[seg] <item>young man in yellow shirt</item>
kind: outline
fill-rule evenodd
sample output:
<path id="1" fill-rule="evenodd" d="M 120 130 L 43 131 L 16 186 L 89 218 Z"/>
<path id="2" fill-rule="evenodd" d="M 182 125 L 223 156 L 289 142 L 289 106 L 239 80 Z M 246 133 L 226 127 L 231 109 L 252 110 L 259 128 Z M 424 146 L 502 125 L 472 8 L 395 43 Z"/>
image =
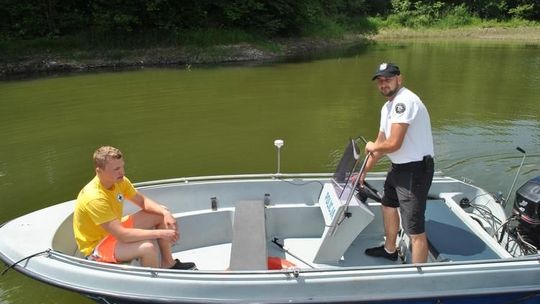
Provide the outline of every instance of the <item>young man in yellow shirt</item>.
<path id="1" fill-rule="evenodd" d="M 73 225 L 75 238 L 80 251 L 89 259 L 104 262 L 114 263 L 131 261 L 138 258 L 142 266 L 178 269 L 196 269 L 195 264 L 190 262 L 183 263 L 172 257 L 171 247 L 179 238 L 179 234 L 175 219 L 167 209 L 137 191 L 125 175 L 123 155 L 120 150 L 109 146 L 103 146 L 96 150 L 93 156 L 96 175 L 79 193 L 74 213 Z M 123 217 L 123 204 L 126 199 L 143 209 L 133 214 Z"/>

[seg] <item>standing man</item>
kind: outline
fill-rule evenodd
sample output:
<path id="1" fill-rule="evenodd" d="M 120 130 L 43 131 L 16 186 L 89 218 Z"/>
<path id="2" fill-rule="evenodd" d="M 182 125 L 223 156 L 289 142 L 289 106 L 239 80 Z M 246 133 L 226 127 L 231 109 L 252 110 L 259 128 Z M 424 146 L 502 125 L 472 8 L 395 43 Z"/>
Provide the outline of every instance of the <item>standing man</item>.
<path id="1" fill-rule="evenodd" d="M 378 89 L 387 100 L 381 110 L 380 126 L 378 135 L 375 142 L 368 142 L 365 148 L 366 152 L 371 154 L 364 171 L 360 177 L 360 184 L 363 184 L 366 174 L 377 162 L 383 155 L 388 155 L 392 163 L 384 185 L 384 194 L 382 200 L 382 206 L 385 234 L 385 242 L 382 246 L 366 249 L 365 253 L 370 256 L 381 257 L 396 261 L 398 257 L 396 246 L 397 236 L 400 224 L 400 213 L 403 229 L 410 237 L 412 245 L 412 263 L 427 263 L 428 247 L 424 224 L 427 195 L 432 182 L 434 171 L 434 164 L 433 160 L 434 152 L 430 119 L 427 109 L 418 96 L 403 86 L 403 80 L 398 66 L 391 63 L 381 63 L 371 80 L 376 80 Z"/>
<path id="2" fill-rule="evenodd" d="M 93 157 L 96 175 L 79 193 L 74 212 L 73 225 L 75 238 L 79 249 L 87 259 L 103 262 L 114 263 L 130 261 L 134 259 L 139 259 L 142 266 L 178 269 L 195 269 L 195 264 L 190 262 L 183 263 L 172 257 L 171 246 L 179 239 L 179 235 L 175 219 L 167 209 L 137 191 L 125 175 L 123 155 L 120 150 L 109 146 L 103 146 L 95 151 Z M 123 204 L 126 198 L 142 209 L 136 213 L 123 217 Z"/>

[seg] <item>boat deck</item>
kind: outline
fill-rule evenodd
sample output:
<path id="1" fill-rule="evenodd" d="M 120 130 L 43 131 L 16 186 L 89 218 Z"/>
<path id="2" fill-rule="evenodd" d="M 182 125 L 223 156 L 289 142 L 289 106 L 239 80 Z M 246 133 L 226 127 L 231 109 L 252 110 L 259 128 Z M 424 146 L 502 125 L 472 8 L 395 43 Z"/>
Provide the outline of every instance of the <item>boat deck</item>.
<path id="1" fill-rule="evenodd" d="M 266 245 L 268 257 L 279 257 L 293 263 L 299 268 L 323 268 L 364 267 L 397 264 L 407 262 L 407 258 L 410 254 L 407 237 L 403 236 L 401 247 L 403 258 L 395 262 L 384 259 L 370 257 L 364 254 L 365 249 L 381 245 L 384 239 L 381 217 L 379 210 L 379 204 L 373 202 L 370 207 L 376 215 L 376 219 L 357 236 L 340 260 L 333 263 L 318 264 L 313 262 L 321 241 L 320 236 L 298 237 L 281 237 L 275 234 L 267 235 Z M 495 250 L 488 241 L 479 237 L 477 231 L 483 229 L 479 226 L 472 225 L 466 223 L 451 210 L 443 200 L 429 200 L 426 214 L 426 231 L 430 247 L 429 262 L 440 262 L 497 259 L 505 256 Z M 183 250 L 175 250 L 174 257 L 184 261 L 194 261 L 200 270 L 216 271 L 229 270 L 231 251 L 231 242 L 224 243 Z M 317 209 L 305 206 L 296 208 L 286 213 L 278 213 L 282 216 L 286 214 L 307 214 Z M 274 237 L 279 238 L 278 242 L 283 245 L 283 249 L 273 242 Z M 223 222 L 223 216 L 218 216 L 219 211 L 216 215 L 217 222 Z M 273 214 L 270 207 L 269 214 Z"/>
<path id="2" fill-rule="evenodd" d="M 290 238 L 283 241 L 284 248 L 290 253 L 285 252 L 277 245 L 270 241 L 267 242 L 268 254 L 269 257 L 279 257 L 293 263 L 299 268 L 334 268 L 385 265 L 390 265 L 402 262 L 399 261 L 395 262 L 384 259 L 369 257 L 363 253 L 366 248 L 377 246 L 381 244 L 382 235 L 367 234 L 361 234 L 353 243 L 340 261 L 334 264 L 317 264 L 312 262 L 320 242 L 320 238 Z M 199 270 L 217 271 L 222 270 L 228 270 L 231 248 L 231 243 L 217 245 L 199 248 L 174 253 L 174 257 L 184 261 L 192 261 L 196 263 Z"/>

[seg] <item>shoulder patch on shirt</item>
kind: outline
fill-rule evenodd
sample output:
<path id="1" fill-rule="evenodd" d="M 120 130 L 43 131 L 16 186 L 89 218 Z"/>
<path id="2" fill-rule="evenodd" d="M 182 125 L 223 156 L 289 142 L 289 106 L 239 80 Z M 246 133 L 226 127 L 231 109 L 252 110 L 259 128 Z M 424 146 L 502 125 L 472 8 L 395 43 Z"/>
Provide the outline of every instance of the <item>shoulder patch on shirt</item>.
<path id="1" fill-rule="evenodd" d="M 395 111 L 397 114 L 401 114 L 401 113 L 405 112 L 406 108 L 405 104 L 403 103 L 397 103 L 395 106 Z"/>
<path id="2" fill-rule="evenodd" d="M 117 193 L 117 200 L 122 203 L 124 201 L 124 197 L 123 194 L 119 193 L 118 195 Z"/>

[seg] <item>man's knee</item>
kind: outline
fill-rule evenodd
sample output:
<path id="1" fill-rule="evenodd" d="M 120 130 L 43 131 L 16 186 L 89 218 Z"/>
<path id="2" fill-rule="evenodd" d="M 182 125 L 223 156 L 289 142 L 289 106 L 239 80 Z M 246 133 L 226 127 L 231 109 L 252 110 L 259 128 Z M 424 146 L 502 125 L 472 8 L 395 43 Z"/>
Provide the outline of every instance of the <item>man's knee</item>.
<path id="1" fill-rule="evenodd" d="M 161 225 L 163 225 L 163 216 L 158 214 L 151 213 L 144 211 L 139 211 L 134 215 L 135 217 L 135 227 L 143 229 L 160 228 Z"/>
<path id="2" fill-rule="evenodd" d="M 398 209 L 399 208 L 388 206 L 382 205 L 382 209 L 384 213 L 392 213 L 390 214 L 396 213 L 397 215 Z"/>
<path id="3" fill-rule="evenodd" d="M 419 234 L 411 234 L 410 237 L 413 244 L 416 243 L 427 243 L 426 233 L 421 233 Z"/>
<path id="4" fill-rule="evenodd" d="M 155 243 L 154 241 L 150 240 L 146 240 L 142 242 L 139 247 L 139 251 L 142 256 L 157 255 L 159 254 L 159 248 Z"/>

